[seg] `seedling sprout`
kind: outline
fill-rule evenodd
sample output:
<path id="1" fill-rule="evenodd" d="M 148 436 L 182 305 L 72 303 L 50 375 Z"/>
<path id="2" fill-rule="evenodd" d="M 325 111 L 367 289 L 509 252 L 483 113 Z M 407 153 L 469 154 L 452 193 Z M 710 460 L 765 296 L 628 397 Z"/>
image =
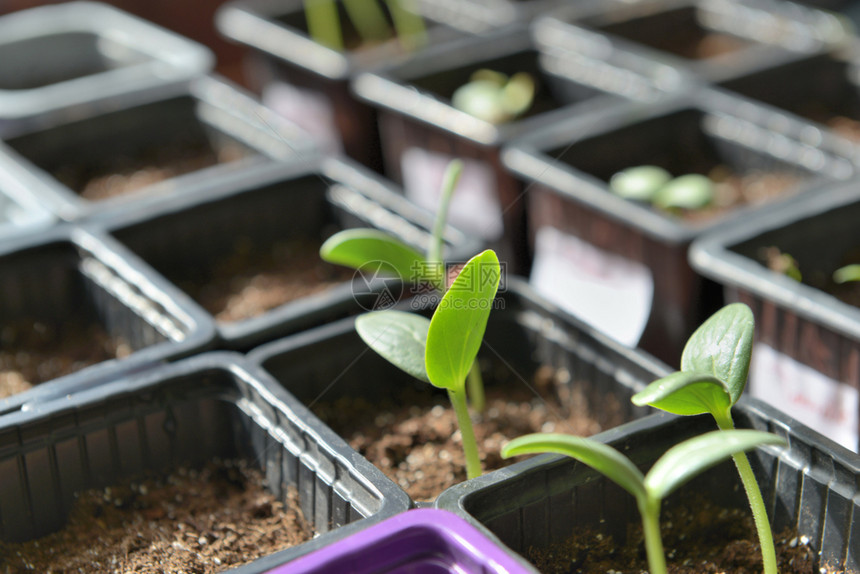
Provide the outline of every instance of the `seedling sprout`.
<path id="1" fill-rule="evenodd" d="M 436 215 L 426 256 L 399 240 L 379 230 L 364 228 L 351 229 L 338 232 L 325 241 L 320 250 L 321 258 L 331 263 L 348 266 L 357 269 L 369 262 L 380 262 L 382 270 L 402 280 L 432 285 L 437 292 L 444 294 L 447 288 L 445 271 L 443 263 L 443 238 L 450 202 L 462 172 L 463 164 L 460 160 L 454 160 L 448 165 L 443 178 L 439 208 Z M 476 362 L 469 373 L 469 399 L 474 409 L 483 412 L 485 403 L 483 385 L 479 367 Z"/>
<path id="2" fill-rule="evenodd" d="M 834 271 L 833 276 L 833 280 L 837 283 L 841 284 L 844 283 L 860 281 L 860 264 L 851 264 L 841 267 Z"/>
<path id="3" fill-rule="evenodd" d="M 515 119 L 526 112 L 531 106 L 534 98 L 535 88 L 534 80 L 528 73 L 519 72 L 509 78 L 506 74 L 487 69 L 481 69 L 473 73 L 469 82 L 459 87 L 452 95 L 452 105 L 456 108 L 478 118 L 494 124 L 501 124 Z"/>
<path id="4" fill-rule="evenodd" d="M 500 280 L 500 266 L 495 252 L 487 250 L 471 259 L 463 268 L 438 305 L 431 319 L 407 312 L 389 310 L 370 312 L 356 318 L 356 330 L 364 341 L 379 354 L 394 365 L 416 378 L 447 390 L 461 432 L 468 478 L 480 477 L 481 467 L 477 444 L 466 402 L 466 381 L 477 356 Z"/>
<path id="5" fill-rule="evenodd" d="M 753 312 L 743 303 L 735 303 L 726 306 L 703 323 L 690 337 L 682 353 L 681 370 L 655 381 L 632 398 L 633 403 L 640 406 L 647 405 L 678 415 L 692 415 L 711 413 L 723 433 L 734 428 L 731 409 L 741 396 L 746 384 L 752 351 L 754 324 Z M 773 539 L 764 501 L 748 458 L 742 451 L 732 455 L 747 495 L 760 540 L 765 574 L 777 574 L 777 569 Z"/>
<path id="6" fill-rule="evenodd" d="M 513 440 L 502 449 L 501 453 L 504 458 L 525 454 L 556 453 L 572 457 L 600 472 L 635 497 L 642 522 L 650 574 L 666 574 L 667 570 L 659 523 L 661 504 L 663 499 L 694 476 L 729 457 L 761 445 L 785 445 L 785 440 L 774 434 L 751 430 L 731 430 L 727 431 L 713 431 L 687 440 L 671 448 L 659 458 L 645 475 L 625 456 L 611 446 L 589 439 L 569 435 L 550 433 L 537 433 L 523 436 Z"/>
<path id="7" fill-rule="evenodd" d="M 627 199 L 651 203 L 655 206 L 668 211 L 683 209 L 693 210 L 702 208 L 712 204 L 714 196 L 714 184 L 708 177 L 698 174 L 688 174 L 673 178 L 666 170 L 657 166 L 644 165 L 625 169 L 613 175 L 609 183 L 610 189 L 618 195 Z"/>

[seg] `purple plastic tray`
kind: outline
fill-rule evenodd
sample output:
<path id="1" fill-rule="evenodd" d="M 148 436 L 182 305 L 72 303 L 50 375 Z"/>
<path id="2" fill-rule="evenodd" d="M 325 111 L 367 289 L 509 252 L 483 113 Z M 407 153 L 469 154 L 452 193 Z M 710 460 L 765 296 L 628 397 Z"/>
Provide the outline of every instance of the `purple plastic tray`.
<path id="1" fill-rule="evenodd" d="M 273 570 L 267 574 L 321 574 L 326 573 L 379 574 L 534 574 L 535 570 L 511 555 L 457 515 L 447 511 L 434 509 L 418 509 L 404 512 Z"/>

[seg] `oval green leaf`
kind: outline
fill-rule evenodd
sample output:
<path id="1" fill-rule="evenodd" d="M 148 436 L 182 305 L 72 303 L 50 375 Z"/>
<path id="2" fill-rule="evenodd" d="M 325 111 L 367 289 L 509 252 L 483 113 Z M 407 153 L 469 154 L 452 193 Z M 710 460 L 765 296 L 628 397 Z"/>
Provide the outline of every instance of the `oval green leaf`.
<path id="1" fill-rule="evenodd" d="M 833 276 L 833 280 L 837 283 L 843 283 L 856 281 L 860 281 L 860 264 L 849 264 L 834 271 Z"/>
<path id="2" fill-rule="evenodd" d="M 645 495 L 644 479 L 640 470 L 626 457 L 615 449 L 603 443 L 575 436 L 557 433 L 535 433 L 516 438 L 502 448 L 501 457 L 506 458 L 526 454 L 556 453 L 571 457 L 595 469 L 639 499 Z"/>
<path id="3" fill-rule="evenodd" d="M 760 431 L 748 430 L 721 430 L 706 433 L 685 441 L 671 448 L 654 464 L 645 477 L 644 482 L 649 496 L 662 499 L 694 476 L 735 454 L 764 445 L 787 445 L 786 441 L 777 435 Z"/>
<path id="4" fill-rule="evenodd" d="M 754 335 L 754 317 L 749 307 L 742 303 L 734 303 L 724 307 L 704 322 L 692 335 L 685 346 L 681 360 L 681 370 L 698 373 L 708 373 L 725 382 L 733 404 L 737 402 L 744 390 L 748 375 Z"/>
<path id="5" fill-rule="evenodd" d="M 379 262 L 378 269 L 388 274 L 397 276 L 406 281 L 415 283 L 425 280 L 428 271 L 423 255 L 411 247 L 379 230 L 366 228 L 356 228 L 338 232 L 325 241 L 320 249 L 320 257 L 328 262 L 358 269 L 363 265 L 373 262 Z"/>
<path id="6" fill-rule="evenodd" d="M 665 209 L 671 208 L 688 209 L 693 210 L 705 207 L 713 201 L 714 191 L 714 184 L 708 177 L 698 174 L 688 174 L 674 178 L 656 192 L 653 198 L 654 204 Z"/>
<path id="7" fill-rule="evenodd" d="M 724 414 L 730 410 L 733 403 L 731 396 L 724 382 L 710 374 L 680 371 L 657 380 L 648 385 L 645 389 L 634 395 L 631 400 L 637 406 L 649 405 L 671 413 L 685 416 L 705 413 Z"/>
<path id="8" fill-rule="evenodd" d="M 651 201 L 660 188 L 670 181 L 672 177 L 670 173 L 659 166 L 644 165 L 628 168 L 614 174 L 609 181 L 609 188 L 616 194 L 627 199 L 643 201 Z"/>
<path id="9" fill-rule="evenodd" d="M 500 280 L 500 268 L 497 256 L 492 250 L 487 250 L 473 258 L 465 265 L 440 302 L 430 322 L 425 359 L 425 367 L 431 383 L 436 386 L 454 391 L 463 391 L 466 377 L 478 353 Z"/>
<path id="10" fill-rule="evenodd" d="M 369 347 L 391 363 L 412 376 L 422 381 L 429 382 L 425 367 L 425 350 L 430 320 L 425 317 L 411 313 L 387 310 L 367 313 L 357 317 L 355 321 L 356 331 Z"/>

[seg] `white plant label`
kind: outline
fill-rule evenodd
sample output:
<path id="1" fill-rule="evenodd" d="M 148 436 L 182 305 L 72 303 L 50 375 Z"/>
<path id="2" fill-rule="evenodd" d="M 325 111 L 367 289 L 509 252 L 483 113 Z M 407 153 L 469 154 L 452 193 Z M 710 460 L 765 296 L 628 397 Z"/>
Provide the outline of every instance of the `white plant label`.
<path id="1" fill-rule="evenodd" d="M 333 153 L 342 152 L 342 143 L 335 122 L 335 116 L 332 104 L 326 95 L 320 92 L 299 88 L 281 81 L 272 81 L 262 89 L 261 99 L 263 104 L 294 123 L 311 135 L 319 144 L 322 148 Z"/>
<path id="2" fill-rule="evenodd" d="M 489 241 L 493 241 L 502 237 L 504 230 L 503 215 L 500 201 L 496 191 L 496 178 L 491 168 L 483 163 L 475 160 L 463 159 L 463 170 L 449 207 L 448 221 L 454 226 Z M 414 147 L 405 150 L 401 158 L 401 168 L 405 193 L 408 198 L 421 207 L 435 213 L 438 207 L 442 181 L 446 168 L 454 157 Z"/>
<path id="3" fill-rule="evenodd" d="M 763 343 L 756 343 L 753 353 L 750 377 L 750 389 L 751 395 L 768 403 L 838 443 L 856 452 L 858 448 L 858 409 L 860 405 L 860 392 L 850 385 L 834 380 Z"/>
<path id="4" fill-rule="evenodd" d="M 602 250 L 576 237 L 548 226 L 540 229 L 536 234 L 535 253 L 530 282 L 535 289 L 549 300 L 625 345 L 633 347 L 638 343 L 650 316 L 654 286 L 650 270 L 642 264 Z"/>

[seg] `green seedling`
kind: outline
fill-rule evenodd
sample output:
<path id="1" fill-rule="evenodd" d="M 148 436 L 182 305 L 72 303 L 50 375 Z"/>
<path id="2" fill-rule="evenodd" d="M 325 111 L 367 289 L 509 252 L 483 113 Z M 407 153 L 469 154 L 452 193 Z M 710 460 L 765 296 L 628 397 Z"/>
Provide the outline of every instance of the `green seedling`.
<path id="1" fill-rule="evenodd" d="M 725 432 L 734 428 L 731 410 L 745 389 L 752 351 L 754 331 L 754 317 L 749 307 L 741 303 L 734 303 L 726 306 L 708 319 L 691 335 L 682 353 L 681 370 L 655 381 L 632 398 L 633 403 L 640 406 L 647 405 L 678 415 L 694 415 L 710 413 L 721 430 Z M 738 452 L 733 458 L 746 492 L 755 522 L 761 546 L 765 574 L 776 574 L 776 560 L 772 534 L 761 492 L 748 459 L 744 453 Z"/>
<path id="2" fill-rule="evenodd" d="M 645 475 L 625 456 L 616 449 L 592 439 L 553 433 L 539 433 L 523 436 L 513 440 L 502 449 L 501 453 L 504 458 L 526 454 L 555 453 L 566 455 L 578 460 L 600 472 L 635 497 L 641 517 L 650 574 L 663 574 L 667 572 L 659 521 L 662 500 L 690 479 L 725 459 L 761 445 L 785 445 L 785 440 L 774 434 L 750 430 L 733 430 L 729 431 L 713 431 L 687 440 L 671 448 L 659 458 Z"/>
<path id="3" fill-rule="evenodd" d="M 440 205 L 436 215 L 426 256 L 399 240 L 379 230 L 364 228 L 345 230 L 332 235 L 321 247 L 320 254 L 325 261 L 358 269 L 370 262 L 379 262 L 381 271 L 407 282 L 431 285 L 439 294 L 444 294 L 447 288 L 447 278 L 442 260 L 443 238 L 450 202 L 463 168 L 462 160 L 454 160 L 448 166 L 443 178 Z M 470 371 L 469 380 L 469 395 L 472 406 L 478 411 L 483 411 L 485 402 L 483 384 L 479 367 L 476 363 Z"/>
<path id="4" fill-rule="evenodd" d="M 408 50 L 418 49 L 426 43 L 426 33 L 423 20 L 418 13 L 407 8 L 408 0 L 385 0 L 394 28 L 393 32 L 380 5 L 374 0 L 343 0 L 343 5 L 349 18 L 362 40 L 369 43 L 382 41 L 397 36 Z M 316 42 L 338 51 L 344 51 L 345 47 L 336 0 L 304 0 L 304 8 L 309 34 Z"/>
<path id="5" fill-rule="evenodd" d="M 841 267 L 834 271 L 832 276 L 834 281 L 839 284 L 860 281 L 860 264 L 851 264 Z"/>
<path id="6" fill-rule="evenodd" d="M 652 203 L 655 206 L 668 211 L 684 209 L 689 210 L 700 209 L 712 204 L 714 196 L 714 184 L 708 177 L 698 174 L 688 174 L 674 178 L 665 170 L 657 166 L 645 165 L 625 169 L 613 175 L 609 182 L 609 189 L 623 198 Z"/>
<path id="7" fill-rule="evenodd" d="M 457 89 L 452 96 L 452 106 L 482 120 L 495 124 L 501 124 L 515 119 L 523 114 L 531 107 L 535 92 L 535 82 L 530 74 L 523 72 L 517 73 L 510 77 L 502 73 L 491 70 L 481 69 L 472 74 L 470 81 Z"/>
<path id="8" fill-rule="evenodd" d="M 500 266 L 495 252 L 487 250 L 471 259 L 463 268 L 438 305 L 431 319 L 405 312 L 388 310 L 372 312 L 359 316 L 356 320 L 356 331 L 370 347 L 387 360 L 410 375 L 447 391 L 458 421 L 465 455 L 467 476 L 473 478 L 481 474 L 481 466 L 475 437 L 466 402 L 466 381 L 477 356 L 500 280 Z"/>
<path id="9" fill-rule="evenodd" d="M 802 275 L 797 261 L 794 257 L 787 253 L 782 252 L 779 248 L 771 246 L 762 249 L 762 257 L 770 270 L 784 275 L 799 282 L 802 282 Z"/>

